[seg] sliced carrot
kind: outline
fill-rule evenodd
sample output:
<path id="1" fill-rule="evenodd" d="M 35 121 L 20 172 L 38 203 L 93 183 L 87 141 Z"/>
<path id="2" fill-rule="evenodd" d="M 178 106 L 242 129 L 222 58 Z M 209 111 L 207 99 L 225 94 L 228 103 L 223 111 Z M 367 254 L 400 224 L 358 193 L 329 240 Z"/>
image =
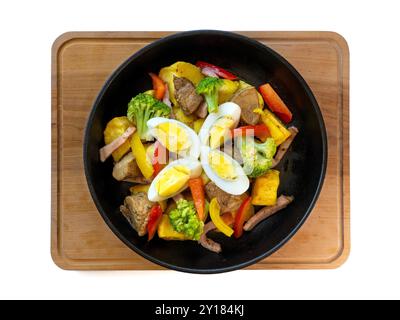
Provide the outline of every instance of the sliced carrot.
<path id="1" fill-rule="evenodd" d="M 266 83 L 268 84 L 260 85 L 259 90 L 265 102 L 272 112 L 276 114 L 283 122 L 287 123 L 291 122 L 292 118 L 292 113 L 270 84 Z"/>
<path id="2" fill-rule="evenodd" d="M 152 79 L 153 86 L 154 92 L 154 97 L 159 100 L 162 100 L 164 96 L 166 89 L 166 85 L 161 78 L 157 75 L 153 73 L 149 73 L 149 74 Z"/>
<path id="3" fill-rule="evenodd" d="M 202 221 L 204 221 L 206 217 L 205 212 L 205 197 L 204 186 L 203 181 L 201 177 L 197 177 L 199 178 L 193 178 L 189 180 L 188 184 L 192 194 L 193 199 L 199 219 Z"/>

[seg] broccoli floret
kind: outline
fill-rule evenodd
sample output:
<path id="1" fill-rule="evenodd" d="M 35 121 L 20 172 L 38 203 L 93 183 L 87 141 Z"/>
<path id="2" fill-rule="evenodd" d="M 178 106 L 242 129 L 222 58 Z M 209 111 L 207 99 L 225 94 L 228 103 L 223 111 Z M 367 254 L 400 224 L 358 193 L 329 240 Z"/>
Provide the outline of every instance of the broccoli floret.
<path id="1" fill-rule="evenodd" d="M 144 93 L 141 93 L 136 96 L 129 102 L 128 107 L 127 116 L 129 120 L 135 123 L 136 127 L 141 139 L 148 141 L 152 140 L 152 138 L 149 134 L 147 125 L 147 121 L 152 118 L 157 117 L 168 117 L 170 113 L 170 109 L 167 105 L 148 94 Z"/>
<path id="2" fill-rule="evenodd" d="M 196 93 L 199 94 L 203 94 L 206 100 L 208 107 L 208 113 L 217 112 L 218 108 L 218 89 L 223 85 L 223 81 L 221 79 L 213 77 L 204 77 L 198 84 L 196 89 Z"/>
<path id="3" fill-rule="evenodd" d="M 262 175 L 268 171 L 272 165 L 272 161 L 274 156 L 276 152 L 276 144 L 273 138 L 269 138 L 263 143 L 256 143 L 253 138 L 249 138 L 242 141 L 241 150 L 240 149 L 243 162 L 243 168 L 246 174 L 251 178 L 256 178 Z"/>
<path id="4" fill-rule="evenodd" d="M 177 231 L 183 233 L 187 237 L 193 240 L 199 240 L 201 235 L 203 231 L 204 223 L 198 219 L 195 207 L 193 201 L 189 201 L 182 199 L 177 202 L 177 207 L 169 213 L 169 217 L 172 227 Z"/>

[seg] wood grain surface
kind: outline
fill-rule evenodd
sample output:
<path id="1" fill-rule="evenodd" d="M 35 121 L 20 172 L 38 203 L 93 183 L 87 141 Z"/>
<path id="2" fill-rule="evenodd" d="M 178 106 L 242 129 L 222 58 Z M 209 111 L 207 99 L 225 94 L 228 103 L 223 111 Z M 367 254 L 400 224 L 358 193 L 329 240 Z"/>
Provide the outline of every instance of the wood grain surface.
<path id="1" fill-rule="evenodd" d="M 108 228 L 97 211 L 88 190 L 83 170 L 82 147 L 85 124 L 96 95 L 113 70 L 136 51 L 151 42 L 172 32 L 75 32 L 63 34 L 55 41 L 52 48 L 52 169 L 51 240 L 51 252 L 54 262 L 63 269 L 76 270 L 110 270 L 129 269 L 134 270 L 163 269 L 130 251 Z M 249 269 L 300 269 L 335 268 L 343 264 L 349 255 L 350 245 L 349 128 L 349 52 L 346 41 L 339 34 L 328 32 L 261 32 L 238 32 L 256 39 L 274 49 L 288 60 L 300 72 L 312 89 L 321 108 L 328 132 L 329 152 L 327 175 L 319 200 L 305 224 L 290 241 L 277 252 Z"/>

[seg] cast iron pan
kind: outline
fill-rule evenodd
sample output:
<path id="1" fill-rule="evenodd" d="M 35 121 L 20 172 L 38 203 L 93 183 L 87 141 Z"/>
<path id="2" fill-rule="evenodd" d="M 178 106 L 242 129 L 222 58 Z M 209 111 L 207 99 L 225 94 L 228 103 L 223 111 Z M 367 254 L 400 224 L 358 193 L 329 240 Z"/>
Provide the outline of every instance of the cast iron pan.
<path id="1" fill-rule="evenodd" d="M 319 107 L 309 87 L 297 71 L 282 57 L 271 49 L 256 41 L 234 33 L 218 31 L 203 30 L 178 33 L 156 41 L 134 54 L 115 71 L 107 81 L 96 99 L 88 120 L 84 140 L 84 164 L 87 181 L 93 199 L 101 215 L 110 228 L 128 247 L 149 260 L 165 267 L 181 271 L 197 273 L 212 273 L 225 272 L 246 267 L 268 256 L 277 250 L 293 236 L 309 215 L 319 195 L 325 175 L 327 158 L 327 142 L 325 126 Z M 247 82 L 256 86 L 268 82 L 272 84 L 290 107 L 294 116 L 293 124 L 298 127 L 300 131 L 287 155 L 278 168 L 281 173 L 281 183 L 279 193 L 295 196 L 295 201 L 279 213 L 258 225 L 253 231 L 244 233 L 243 237 L 237 240 L 211 233 L 210 236 L 221 243 L 223 251 L 220 255 L 208 251 L 195 242 L 164 241 L 156 238 L 148 244 L 146 237 L 140 238 L 119 212 L 119 207 L 128 193 L 130 184 L 118 182 L 112 178 L 112 160 L 101 163 L 99 159 L 99 149 L 104 145 L 103 132 L 107 122 L 114 117 L 126 115 L 127 105 L 131 97 L 152 87 L 148 72 L 154 72 L 179 60 L 195 63 L 199 59 L 224 67 L 231 71 Z"/>

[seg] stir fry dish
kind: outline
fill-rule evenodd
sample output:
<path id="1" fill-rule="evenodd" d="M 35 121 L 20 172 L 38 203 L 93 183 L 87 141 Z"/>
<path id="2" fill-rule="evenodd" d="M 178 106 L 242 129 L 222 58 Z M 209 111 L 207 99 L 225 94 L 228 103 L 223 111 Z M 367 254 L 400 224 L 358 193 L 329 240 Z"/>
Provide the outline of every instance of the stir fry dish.
<path id="1" fill-rule="evenodd" d="M 289 125 L 293 117 L 292 112 L 271 85 L 267 83 L 256 88 L 225 69 L 203 61 L 193 64 L 180 61 L 159 70 L 159 74 L 149 73 L 152 84 L 152 88 L 133 97 L 127 106 L 127 112 L 110 120 L 104 131 L 105 146 L 100 149 L 99 155 L 102 162 L 112 157 L 114 164 L 112 175 L 117 181 L 131 183 L 130 190 L 119 210 L 139 236 L 146 236 L 149 242 L 155 237 L 166 240 L 196 241 L 205 248 L 216 253 L 222 252 L 221 245 L 207 236 L 210 231 L 221 232 L 224 236 L 237 239 L 254 228 L 262 221 L 289 205 L 295 199 L 289 195 L 278 194 L 280 175 L 277 166 L 285 156 L 298 132 L 297 128 Z"/>

